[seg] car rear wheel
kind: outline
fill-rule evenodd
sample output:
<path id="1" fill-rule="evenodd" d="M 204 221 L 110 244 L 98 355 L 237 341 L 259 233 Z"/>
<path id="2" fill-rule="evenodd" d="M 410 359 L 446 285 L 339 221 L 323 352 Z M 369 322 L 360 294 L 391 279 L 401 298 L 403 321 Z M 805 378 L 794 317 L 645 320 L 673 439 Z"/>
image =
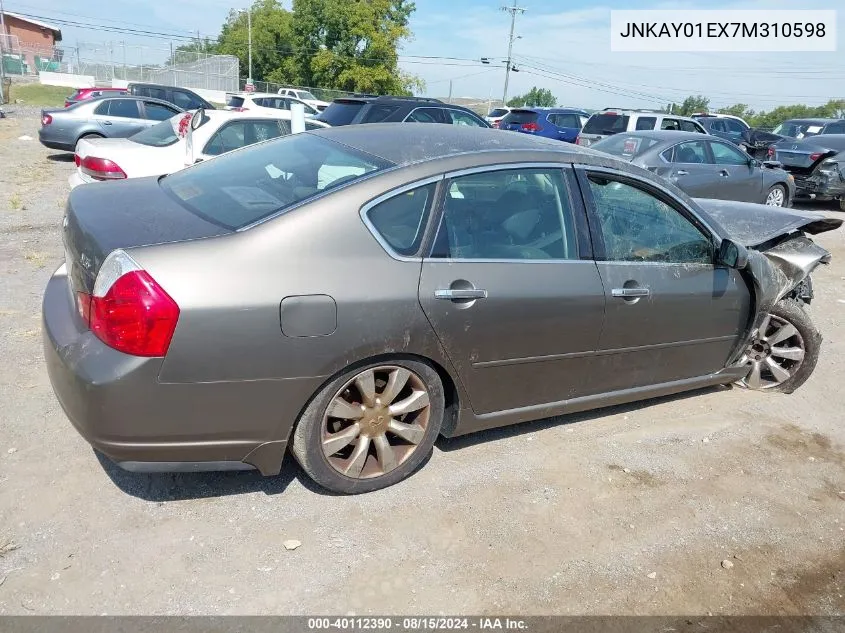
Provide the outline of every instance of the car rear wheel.
<path id="1" fill-rule="evenodd" d="M 786 188 L 783 185 L 775 184 L 769 190 L 764 201 L 767 206 L 771 206 L 782 207 L 786 206 L 787 198 Z"/>
<path id="2" fill-rule="evenodd" d="M 821 342 L 821 336 L 805 311 L 799 303 L 792 299 L 785 299 L 777 303 L 763 321 L 757 334 L 746 349 L 743 358 L 749 369 L 749 373 L 740 382 L 741 386 L 757 390 L 770 390 L 790 393 L 799 387 L 810 377 L 817 363 Z"/>
<path id="3" fill-rule="evenodd" d="M 845 197 L 839 199 L 839 207 L 841 211 L 845 211 Z"/>
<path id="4" fill-rule="evenodd" d="M 445 405 L 443 387 L 437 372 L 428 364 L 403 359 L 389 363 L 373 364 L 345 372 L 322 388 L 303 413 L 293 435 L 292 452 L 306 473 L 321 486 L 338 493 L 354 494 L 372 491 L 392 485 L 409 476 L 427 457 L 441 428 Z"/>

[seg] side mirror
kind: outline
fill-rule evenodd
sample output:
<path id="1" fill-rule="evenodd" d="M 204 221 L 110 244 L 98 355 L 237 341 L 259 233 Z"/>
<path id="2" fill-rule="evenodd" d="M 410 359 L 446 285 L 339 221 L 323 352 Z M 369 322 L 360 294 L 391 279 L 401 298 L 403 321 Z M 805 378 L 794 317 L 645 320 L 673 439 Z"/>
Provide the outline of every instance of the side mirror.
<path id="1" fill-rule="evenodd" d="M 751 157 L 748 162 L 749 166 L 753 168 L 759 167 L 762 164 L 755 158 Z"/>
<path id="2" fill-rule="evenodd" d="M 717 264 L 722 265 L 739 270 L 746 268 L 748 261 L 748 252 L 746 248 L 730 239 L 724 238 L 720 245 L 717 257 Z"/>
<path id="3" fill-rule="evenodd" d="M 771 169 L 778 169 L 783 167 L 783 163 L 779 161 L 773 160 L 767 160 L 762 162 L 762 166 Z"/>

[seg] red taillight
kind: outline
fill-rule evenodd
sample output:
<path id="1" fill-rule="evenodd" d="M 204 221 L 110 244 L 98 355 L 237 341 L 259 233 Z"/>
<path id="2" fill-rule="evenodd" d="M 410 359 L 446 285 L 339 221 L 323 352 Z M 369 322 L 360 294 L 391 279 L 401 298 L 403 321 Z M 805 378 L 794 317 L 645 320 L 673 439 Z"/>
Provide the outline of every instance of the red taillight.
<path id="1" fill-rule="evenodd" d="M 66 100 L 64 106 L 65 108 L 70 107 L 71 103 L 71 102 Z"/>
<path id="2" fill-rule="evenodd" d="M 810 156 L 810 160 L 813 162 L 817 161 L 822 155 L 822 153 L 812 153 Z"/>
<path id="3" fill-rule="evenodd" d="M 150 275 L 139 267 L 125 252 L 119 250 L 112 253 L 105 261 L 98 275 L 93 295 L 77 296 L 80 313 L 84 319 L 87 313 L 89 325 L 92 331 L 103 343 L 125 354 L 147 357 L 160 357 L 166 354 L 178 321 L 180 311 L 178 305 Z"/>
<path id="4" fill-rule="evenodd" d="M 576 138 L 575 143 L 577 145 L 582 145 L 582 140 L 579 134 Z"/>
<path id="5" fill-rule="evenodd" d="M 51 124 L 53 120 L 52 116 L 49 114 L 43 114 L 41 120 L 41 122 L 42 126 L 46 126 Z"/>
<path id="6" fill-rule="evenodd" d="M 774 158 L 776 150 L 775 150 L 774 146 L 769 146 L 767 152 L 767 157 L 771 159 L 772 158 Z"/>
<path id="7" fill-rule="evenodd" d="M 115 163 L 109 159 L 105 159 L 89 156 L 82 159 L 80 164 L 82 172 L 98 180 L 124 179 L 128 177 L 123 170 Z"/>
<path id="8" fill-rule="evenodd" d="M 520 126 L 521 131 L 534 132 L 539 132 L 542 128 L 535 122 L 528 122 L 530 123 L 525 123 Z"/>
<path id="9" fill-rule="evenodd" d="M 76 167 L 79 167 L 81 164 L 81 157 L 77 154 L 75 152 L 74 156 L 74 160 Z"/>
<path id="10" fill-rule="evenodd" d="M 491 126 L 494 128 L 500 128 L 500 121 L 495 121 L 491 123 Z"/>
<path id="11" fill-rule="evenodd" d="M 232 110 L 238 112 L 243 112 L 248 111 L 248 108 L 240 107 L 233 107 Z"/>

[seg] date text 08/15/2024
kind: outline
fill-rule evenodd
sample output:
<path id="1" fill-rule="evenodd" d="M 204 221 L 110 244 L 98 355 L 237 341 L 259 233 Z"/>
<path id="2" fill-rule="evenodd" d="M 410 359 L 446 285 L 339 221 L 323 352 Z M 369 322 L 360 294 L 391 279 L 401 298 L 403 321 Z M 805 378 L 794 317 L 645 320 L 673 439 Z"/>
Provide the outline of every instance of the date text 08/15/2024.
<path id="1" fill-rule="evenodd" d="M 381 617 L 338 617 L 334 618 L 309 618 L 307 624 L 309 630 L 377 631 L 382 630 L 412 631 L 455 630 L 527 630 L 527 623 L 521 619 L 488 617 L 472 618 L 459 617 L 455 618 L 445 617 L 405 617 L 401 618 Z"/>

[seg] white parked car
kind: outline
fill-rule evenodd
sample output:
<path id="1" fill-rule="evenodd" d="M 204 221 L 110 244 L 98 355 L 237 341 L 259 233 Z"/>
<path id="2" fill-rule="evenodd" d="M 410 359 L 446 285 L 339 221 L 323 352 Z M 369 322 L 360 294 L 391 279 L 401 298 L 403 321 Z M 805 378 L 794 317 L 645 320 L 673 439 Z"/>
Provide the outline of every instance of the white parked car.
<path id="1" fill-rule="evenodd" d="M 501 121 L 510 111 L 512 109 L 508 107 L 499 107 L 491 110 L 488 113 L 484 118 L 492 126 L 498 128 Z"/>
<path id="2" fill-rule="evenodd" d="M 331 103 L 316 98 L 310 91 L 306 90 L 291 88 L 283 88 L 278 90 L 278 94 L 284 96 L 292 97 L 306 103 L 320 111 L 325 110 Z"/>
<path id="3" fill-rule="evenodd" d="M 271 93 L 241 92 L 243 93 L 227 93 L 226 110 L 245 111 L 263 113 L 270 111 L 290 111 L 292 103 L 298 102 L 303 104 L 306 117 L 312 117 L 320 113 L 316 108 L 296 98 L 287 96 L 281 96 Z"/>
<path id="4" fill-rule="evenodd" d="M 271 110 L 270 114 L 219 110 L 201 110 L 194 113 L 182 113 L 127 138 L 83 138 L 77 144 L 75 154 L 76 170 L 68 180 L 71 187 L 99 181 L 162 175 L 172 173 L 197 163 L 236 149 L 291 133 L 291 111 Z M 331 127 L 320 121 L 305 119 L 305 130 Z"/>

